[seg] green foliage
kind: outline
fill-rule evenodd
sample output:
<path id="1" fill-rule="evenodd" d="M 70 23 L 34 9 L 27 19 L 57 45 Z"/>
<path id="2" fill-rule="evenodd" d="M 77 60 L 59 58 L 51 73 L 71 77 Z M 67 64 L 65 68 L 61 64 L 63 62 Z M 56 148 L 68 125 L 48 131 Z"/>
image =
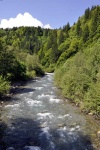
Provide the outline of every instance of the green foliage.
<path id="1" fill-rule="evenodd" d="M 27 70 L 26 75 L 28 78 L 32 78 L 36 77 L 36 73 L 33 69 L 32 71 L 28 71 Z"/>
<path id="2" fill-rule="evenodd" d="M 48 68 L 45 69 L 45 72 L 52 73 L 55 71 L 55 64 L 51 64 Z"/>
<path id="3" fill-rule="evenodd" d="M 7 45 L 6 44 L 3 38 L 1 38 L 0 41 L 0 95 L 2 95 L 6 94 L 9 89 L 10 85 L 8 81 L 12 81 L 25 80 L 30 77 L 39 76 L 45 75 L 44 74 L 44 73 L 41 66 L 39 62 L 38 56 L 36 54 L 32 55 L 26 52 L 28 51 L 23 51 L 18 48 L 20 46 L 15 46 L 15 48 L 13 44 L 13 46 Z M 19 30 L 18 32 L 20 35 L 20 37 L 22 33 L 19 33 Z M 21 28 L 21 31 L 23 31 L 23 28 Z M 7 32 L 9 32 L 8 29 Z M 17 33 L 17 28 L 16 31 Z"/>
<path id="4" fill-rule="evenodd" d="M 100 115 L 100 81 L 95 84 L 92 84 L 91 87 L 85 95 L 85 99 L 84 108 L 87 110 L 88 107 L 88 111 L 94 113 L 92 114 L 96 114 Z"/>
<path id="5" fill-rule="evenodd" d="M 78 36 L 81 36 L 82 31 L 81 26 L 81 22 L 79 17 L 77 24 L 76 25 L 76 32 Z"/>
<path id="6" fill-rule="evenodd" d="M 32 55 L 28 54 L 26 58 L 26 64 L 25 62 L 28 74 L 32 74 L 31 73 L 33 74 L 30 76 L 35 76 L 35 73 L 37 76 L 41 76 L 45 74 L 44 73 L 42 69 L 41 68 L 39 61 L 38 56 L 34 54 L 35 55 Z"/>
<path id="7" fill-rule="evenodd" d="M 90 17 L 90 8 L 87 8 L 85 11 L 85 16 L 84 14 L 85 20 L 86 22 Z"/>
<path id="8" fill-rule="evenodd" d="M 57 40 L 58 38 L 58 45 L 59 45 L 64 42 L 65 38 L 63 30 L 58 30 L 58 34 L 59 32 L 58 36 Z"/>
<path id="9" fill-rule="evenodd" d="M 10 69 L 13 64 L 14 60 L 13 52 L 12 54 L 11 51 L 7 50 L 7 49 L 4 44 L 2 40 L 0 40 L 0 76 L 1 74 L 4 78 L 6 76 Z"/>
<path id="10" fill-rule="evenodd" d="M 69 36 L 69 31 L 71 27 L 70 26 L 69 22 L 68 21 L 67 25 L 63 26 L 63 29 L 62 29 L 65 34 L 65 37 L 68 38 Z"/>
<path id="11" fill-rule="evenodd" d="M 22 63 L 18 61 L 16 61 L 13 67 L 10 72 L 11 72 L 11 80 L 25 80 L 26 76 L 26 66 Z"/>
<path id="12" fill-rule="evenodd" d="M 3 94 L 4 95 L 8 93 L 10 88 L 10 84 L 6 79 L 1 76 L 0 77 L 0 98 Z"/>
<path id="13" fill-rule="evenodd" d="M 89 38 L 89 27 L 86 25 L 88 24 L 86 24 L 83 29 L 83 34 L 82 32 L 83 36 L 83 38 L 84 44 Z"/>
<path id="14" fill-rule="evenodd" d="M 83 108 L 84 109 L 89 112 L 93 112 L 95 114 L 99 114 L 100 116 L 100 40 L 98 40 L 91 48 L 87 48 L 84 52 L 81 51 L 79 52 L 74 56 L 67 60 L 66 61 L 63 66 L 56 70 L 55 73 L 55 83 L 60 87 L 61 87 L 63 93 L 65 97 L 72 99 L 75 102 L 79 103 Z"/>
<path id="15" fill-rule="evenodd" d="M 26 72 L 26 68 L 24 64 L 23 64 L 17 60 L 13 51 L 14 50 L 11 50 L 6 47 L 5 46 L 2 41 L 1 39 L 0 44 L 0 75 L 3 77 L 8 79 L 9 80 L 16 80 L 23 79 L 24 77 Z"/>

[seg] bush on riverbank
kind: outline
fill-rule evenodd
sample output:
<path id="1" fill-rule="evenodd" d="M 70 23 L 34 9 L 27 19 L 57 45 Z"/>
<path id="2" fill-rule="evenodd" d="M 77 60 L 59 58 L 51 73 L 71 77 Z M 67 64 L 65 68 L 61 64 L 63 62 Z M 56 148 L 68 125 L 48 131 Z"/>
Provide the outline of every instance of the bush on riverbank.
<path id="1" fill-rule="evenodd" d="M 1 76 L 0 77 L 0 97 L 3 95 L 7 94 L 9 92 L 10 88 L 10 84 L 6 79 Z"/>
<path id="2" fill-rule="evenodd" d="M 100 40 L 98 40 L 98 42 L 93 46 L 89 48 L 86 48 L 83 52 L 81 51 L 79 52 L 74 56 L 70 58 L 65 62 L 63 66 L 56 70 L 55 75 L 55 82 L 57 86 L 61 87 L 63 93 L 65 97 L 70 98 L 76 103 L 79 103 L 84 110 L 88 112 L 92 112 L 94 114 L 99 114 L 100 116 Z"/>

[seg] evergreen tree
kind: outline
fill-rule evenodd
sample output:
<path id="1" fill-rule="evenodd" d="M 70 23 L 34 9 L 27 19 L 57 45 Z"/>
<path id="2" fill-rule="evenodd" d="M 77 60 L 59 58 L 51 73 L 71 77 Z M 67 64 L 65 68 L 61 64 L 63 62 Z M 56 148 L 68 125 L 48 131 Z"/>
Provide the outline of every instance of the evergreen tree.
<path id="1" fill-rule="evenodd" d="M 83 29 L 82 33 L 84 44 L 89 38 L 89 29 L 87 24 L 86 24 Z"/>
<path id="2" fill-rule="evenodd" d="M 76 25 L 76 32 L 78 36 L 81 36 L 82 31 L 81 26 L 81 22 L 79 17 L 77 24 Z"/>
<path id="3" fill-rule="evenodd" d="M 63 26 L 63 30 L 66 36 L 67 39 L 69 36 L 69 31 L 71 27 L 70 26 L 69 22 L 68 21 L 67 25 Z"/>
<path id="4" fill-rule="evenodd" d="M 60 30 L 60 32 L 58 38 L 58 45 L 59 45 L 64 42 L 65 39 L 63 30 Z"/>
<path id="5" fill-rule="evenodd" d="M 87 8 L 85 11 L 85 16 L 84 14 L 85 20 L 86 22 L 90 17 L 90 8 Z"/>

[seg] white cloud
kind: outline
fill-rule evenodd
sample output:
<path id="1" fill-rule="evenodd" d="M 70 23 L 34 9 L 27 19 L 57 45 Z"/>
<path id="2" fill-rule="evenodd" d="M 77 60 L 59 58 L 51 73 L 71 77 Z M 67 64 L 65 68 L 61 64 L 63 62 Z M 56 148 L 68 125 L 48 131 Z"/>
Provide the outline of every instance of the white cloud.
<path id="1" fill-rule="evenodd" d="M 16 18 L 5 19 L 1 19 L 0 28 L 5 28 L 3 29 L 8 28 L 10 28 L 24 26 L 31 26 L 38 27 L 39 26 L 43 28 L 51 28 L 51 26 L 49 24 L 45 25 L 43 25 L 43 23 L 37 19 L 33 17 L 33 16 L 26 12 L 26 13 L 23 14 L 23 16 L 20 12 L 16 17 Z"/>
<path id="2" fill-rule="evenodd" d="M 43 26 L 45 27 L 43 28 L 50 28 L 51 30 L 51 26 L 48 24 Z"/>

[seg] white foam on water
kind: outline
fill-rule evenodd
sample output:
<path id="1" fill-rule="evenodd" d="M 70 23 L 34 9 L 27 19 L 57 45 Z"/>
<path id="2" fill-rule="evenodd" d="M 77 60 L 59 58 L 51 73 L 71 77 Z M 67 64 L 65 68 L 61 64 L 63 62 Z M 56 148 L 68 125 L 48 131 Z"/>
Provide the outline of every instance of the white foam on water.
<path id="1" fill-rule="evenodd" d="M 50 100 L 51 103 L 58 103 L 62 100 L 58 99 L 55 99 L 51 97 Z"/>
<path id="2" fill-rule="evenodd" d="M 61 127 L 62 132 L 63 131 L 66 131 L 67 129 L 67 127 L 65 126 L 63 127 Z"/>
<path id="3" fill-rule="evenodd" d="M 35 81 L 37 82 L 41 82 L 40 81 L 36 79 Z M 33 79 L 33 81 L 34 81 L 34 80 Z"/>
<path id="4" fill-rule="evenodd" d="M 68 114 L 64 114 L 66 115 L 59 115 L 58 118 L 61 119 L 65 118 L 66 117 L 70 117 L 70 115 Z"/>
<path id="5" fill-rule="evenodd" d="M 39 136 L 42 140 L 42 136 L 44 136 L 45 134 L 46 139 L 50 140 L 51 138 L 51 134 L 49 132 L 49 127 L 44 127 L 46 128 L 42 128 L 41 131 L 42 131 Z"/>
<path id="6" fill-rule="evenodd" d="M 57 130 L 58 133 L 60 137 L 63 142 L 66 142 L 66 136 L 64 135 L 65 129 L 61 128 Z"/>
<path id="7" fill-rule="evenodd" d="M 34 91 L 28 93 L 30 94 L 30 95 L 34 93 Z"/>
<path id="8" fill-rule="evenodd" d="M 41 129 L 42 133 L 40 133 L 40 137 L 41 135 L 41 134 L 45 133 L 49 133 L 49 127 L 46 127 Z"/>
<path id="9" fill-rule="evenodd" d="M 71 132 L 69 132 L 68 135 L 73 135 L 73 133 Z"/>
<path id="10" fill-rule="evenodd" d="M 70 130 L 71 132 L 75 131 L 75 128 L 71 128 Z"/>
<path id="11" fill-rule="evenodd" d="M 39 90 L 43 89 L 43 87 L 36 87 L 33 89 Z"/>
<path id="12" fill-rule="evenodd" d="M 42 128 L 41 131 L 42 131 L 39 135 L 40 138 L 43 138 L 41 137 L 45 135 L 47 139 L 50 139 L 51 135 L 49 132 L 49 127 L 44 127 L 46 128 Z"/>
<path id="13" fill-rule="evenodd" d="M 51 81 L 52 81 L 52 78 L 48 77 L 48 80 Z"/>
<path id="14" fill-rule="evenodd" d="M 51 150 L 55 150 L 55 145 L 52 141 L 52 136 L 49 131 L 49 127 L 46 127 L 41 130 L 42 131 L 39 136 L 41 140 L 42 138 L 43 140 L 43 137 L 47 138 L 45 139 L 48 140 L 49 144 L 48 142 L 48 145 Z"/>
<path id="15" fill-rule="evenodd" d="M 42 119 L 43 118 L 49 117 L 50 119 L 54 117 L 53 116 L 51 113 L 40 113 L 36 114 Z"/>
<path id="16" fill-rule="evenodd" d="M 77 124 L 76 129 L 79 129 L 81 127 L 78 125 Z"/>
<path id="17" fill-rule="evenodd" d="M 66 136 L 62 133 L 64 132 L 60 132 L 60 137 L 64 139 L 65 137 Z"/>
<path id="18" fill-rule="evenodd" d="M 36 146 L 26 146 L 25 145 L 24 150 L 41 150 L 41 148 Z"/>
<path id="19" fill-rule="evenodd" d="M 10 131 L 11 130 L 15 130 L 15 127 L 13 126 L 9 126 Z"/>
<path id="20" fill-rule="evenodd" d="M 49 85 L 45 84 L 41 84 L 45 87 L 47 87 Z"/>
<path id="21" fill-rule="evenodd" d="M 38 80 L 35 81 L 39 83 L 43 82 L 44 81 Z"/>
<path id="22" fill-rule="evenodd" d="M 58 116 L 59 119 L 63 119 L 65 117 L 61 115 Z"/>
<path id="23" fill-rule="evenodd" d="M 11 105 L 6 105 L 5 108 L 14 107 L 19 107 L 20 104 L 15 104 Z"/>
<path id="24" fill-rule="evenodd" d="M 51 150 L 55 150 L 55 145 L 51 140 L 50 142 Z"/>
<path id="25" fill-rule="evenodd" d="M 32 101 L 34 100 L 30 98 L 26 98 L 25 96 L 26 102 L 31 101 Z"/>
<path id="26" fill-rule="evenodd" d="M 40 127 L 45 128 L 43 127 L 47 127 L 47 124 L 49 123 L 45 122 L 41 124 Z"/>
<path id="27" fill-rule="evenodd" d="M 19 107 L 20 104 L 14 104 L 13 107 Z"/>
<path id="28" fill-rule="evenodd" d="M 41 106 L 42 102 L 40 101 L 28 99 L 27 104 L 28 102 L 29 106 Z"/>
<path id="29" fill-rule="evenodd" d="M 65 117 L 69 117 L 71 115 L 67 114 L 65 115 L 63 116 Z"/>
<path id="30" fill-rule="evenodd" d="M 74 128 L 76 128 L 76 130 L 80 131 L 80 126 L 78 125 Z"/>
<path id="31" fill-rule="evenodd" d="M 51 96 L 46 94 L 42 94 L 37 96 L 38 100 L 40 98 L 46 97 L 50 98 Z"/>
<path id="32" fill-rule="evenodd" d="M 5 108 L 12 107 L 14 106 L 12 105 L 6 105 Z"/>
<path id="33" fill-rule="evenodd" d="M 9 117 L 8 115 L 7 118 L 11 119 L 12 117 L 9 113 Z M 3 117 L 4 117 L 4 116 L 3 115 Z"/>
<path id="34" fill-rule="evenodd" d="M 57 129 L 58 131 L 62 132 L 67 130 L 67 127 L 65 126 L 63 127 L 59 127 L 61 128 Z"/>
<path id="35" fill-rule="evenodd" d="M 65 125 L 63 128 L 64 131 L 68 129 L 67 128 Z"/>
<path id="36" fill-rule="evenodd" d="M 37 98 L 40 98 L 45 97 L 44 94 L 40 94 L 42 95 L 38 95 Z"/>

